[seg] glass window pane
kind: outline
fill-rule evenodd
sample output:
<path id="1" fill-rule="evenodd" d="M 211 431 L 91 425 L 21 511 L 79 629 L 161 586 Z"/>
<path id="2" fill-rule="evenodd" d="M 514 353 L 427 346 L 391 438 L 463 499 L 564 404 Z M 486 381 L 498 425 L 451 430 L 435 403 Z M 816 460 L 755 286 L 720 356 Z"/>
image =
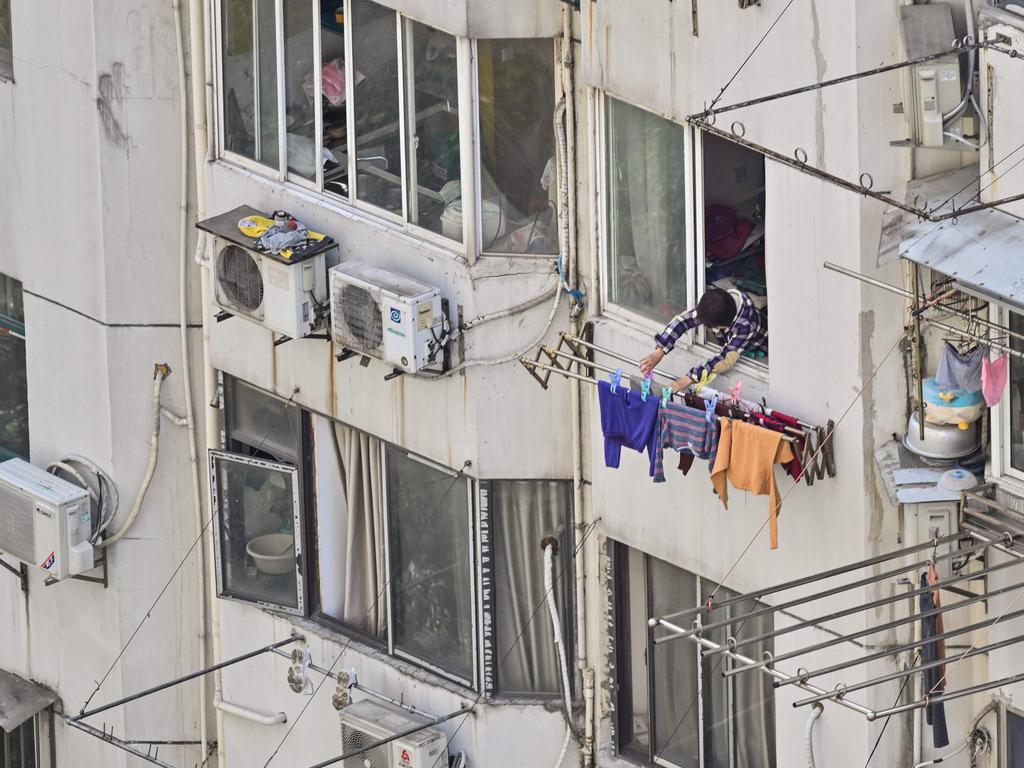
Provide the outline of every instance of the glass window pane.
<path id="1" fill-rule="evenodd" d="M 638 550 L 622 548 L 617 554 L 619 587 L 626 596 L 626 600 L 619 602 L 621 628 L 618 640 L 624 653 L 619 656 L 624 666 L 628 664 L 628 676 L 619 680 L 619 705 L 625 709 L 620 718 L 620 748 L 648 759 L 650 752 L 651 719 L 649 693 L 647 602 L 644 557 Z"/>
<path id="2" fill-rule="evenodd" d="M 546 603 L 544 552 L 538 545 L 545 537 L 555 537 L 559 543 L 558 553 L 553 559 L 554 594 L 562 626 L 562 640 L 566 643 L 571 634 L 569 602 L 572 596 L 573 566 L 573 538 L 568 519 L 572 490 L 571 483 L 555 481 L 491 481 L 488 488 L 493 551 L 494 601 L 497 660 L 505 659 L 497 670 L 497 689 L 508 695 L 545 693 L 559 695 L 563 688 L 553 633 Z M 541 612 L 534 618 L 533 613 L 540 604 Z M 568 664 L 573 662 L 567 650 Z"/>
<path id="3" fill-rule="evenodd" d="M 24 316 L 22 287 L 20 282 L 0 274 L 0 460 L 18 457 L 29 460 L 29 435 Z"/>
<path id="4" fill-rule="evenodd" d="M 676 641 L 652 646 L 652 663 L 650 672 L 653 684 L 654 708 L 654 753 L 681 768 L 699 768 L 699 716 L 697 694 L 697 652 L 690 642 Z M 651 615 L 659 616 L 694 607 L 696 600 L 696 576 L 653 557 L 647 557 L 647 580 L 650 597 Z M 658 637 L 666 633 L 658 629 L 653 637 Z"/>
<path id="5" fill-rule="evenodd" d="M 22 740 L 23 726 L 15 729 L 8 734 L 9 751 L 10 759 L 10 768 L 29 768 L 22 762 Z"/>
<path id="6" fill-rule="evenodd" d="M 466 681 L 473 680 L 473 609 L 471 537 L 467 479 L 431 467 L 399 450 L 388 447 L 386 469 L 388 496 L 389 537 L 394 645 L 397 650 L 444 670 Z"/>
<path id="7" fill-rule="evenodd" d="M 0 0 L 0 48 L 10 49 L 12 42 L 10 0 Z"/>
<path id="8" fill-rule="evenodd" d="M 410 20 L 406 24 L 406 90 L 409 145 L 408 149 L 409 221 L 458 241 L 462 242 L 462 202 L 460 196 L 460 152 L 456 39 L 450 35 Z"/>
<path id="9" fill-rule="evenodd" d="M 515 40 L 480 40 L 478 45 L 479 121 L 481 168 L 481 242 L 483 251 L 558 253 L 556 217 L 557 183 L 553 118 L 555 108 L 553 42 L 548 39 L 519 39 Z"/>
<path id="10" fill-rule="evenodd" d="M 278 122 L 275 0 L 222 0 L 223 42 L 223 85 L 224 137 L 225 149 L 255 160 L 274 168 L 278 167 Z"/>
<path id="11" fill-rule="evenodd" d="M 301 408 L 263 392 L 234 378 L 226 378 L 225 384 L 227 391 L 228 436 L 231 441 L 243 444 L 247 453 L 256 454 L 297 465 L 301 447 Z M 233 449 L 242 450 L 242 446 L 233 446 Z"/>
<path id="12" fill-rule="evenodd" d="M 216 454 L 214 460 L 220 554 L 219 566 L 225 595 L 268 603 L 294 609 L 300 609 L 296 568 L 296 538 L 294 512 L 297 501 L 295 468 L 284 465 Z"/>
<path id="13" fill-rule="evenodd" d="M 403 213 L 402 196 L 401 132 L 399 101 L 399 68 L 396 12 L 368 0 L 353 0 L 353 66 L 355 70 L 355 122 L 357 169 L 356 192 L 359 199 L 398 214 Z"/>
<path id="14" fill-rule="evenodd" d="M 287 138 L 287 159 L 289 171 L 310 180 L 316 179 L 315 106 L 316 86 L 315 82 L 312 4 L 310 0 L 283 0 L 284 30 L 285 93 Z"/>
<path id="15" fill-rule="evenodd" d="M 686 132 L 682 126 L 614 99 L 608 99 L 607 118 L 608 274 L 609 298 L 613 303 L 660 323 L 669 321 L 687 306 L 686 264 L 685 183 L 684 153 Z"/>
<path id="16" fill-rule="evenodd" d="M 37 763 L 36 756 L 36 718 L 33 717 L 21 726 L 22 738 L 22 761 L 23 768 L 36 768 Z"/>
<path id="17" fill-rule="evenodd" d="M 344 27 L 344 0 L 320 0 L 321 63 L 324 164 L 324 183 L 326 189 L 347 198 L 349 194 L 347 134 L 347 87 Z"/>
<path id="18" fill-rule="evenodd" d="M 1012 355 L 1009 357 L 1010 377 L 1010 465 L 1017 470 L 1024 471 L 1024 361 Z M 1024 315 L 1010 312 L 1009 317 L 1009 329 L 1015 333 L 1024 333 Z M 1011 349 L 1024 353 L 1024 341 L 1011 335 L 1010 340 Z"/>

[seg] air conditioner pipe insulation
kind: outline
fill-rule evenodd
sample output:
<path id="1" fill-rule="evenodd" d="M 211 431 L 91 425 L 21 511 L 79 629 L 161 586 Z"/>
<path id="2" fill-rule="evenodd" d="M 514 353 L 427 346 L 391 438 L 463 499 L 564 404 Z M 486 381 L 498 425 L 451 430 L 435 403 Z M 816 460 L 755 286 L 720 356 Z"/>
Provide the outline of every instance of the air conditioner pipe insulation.
<path id="1" fill-rule="evenodd" d="M 568 667 L 562 630 L 554 595 L 554 569 L 553 560 L 554 552 L 557 546 L 557 540 L 546 540 L 544 547 L 544 583 L 546 599 L 551 621 L 559 668 L 561 673 L 562 685 L 567 722 L 565 735 L 558 758 L 554 764 L 554 768 L 560 768 L 564 761 L 572 735 L 572 711 Z"/>
<path id="2" fill-rule="evenodd" d="M 142 483 L 137 494 L 133 507 L 127 518 L 118 530 L 112 536 L 104 538 L 97 546 L 104 547 L 110 546 L 123 538 L 134 523 L 141 509 L 156 470 L 159 451 L 159 437 L 161 422 L 161 410 L 160 399 L 161 389 L 164 381 L 171 373 L 170 367 L 165 363 L 159 363 L 154 366 L 152 393 L 150 446 L 149 459 Z"/>

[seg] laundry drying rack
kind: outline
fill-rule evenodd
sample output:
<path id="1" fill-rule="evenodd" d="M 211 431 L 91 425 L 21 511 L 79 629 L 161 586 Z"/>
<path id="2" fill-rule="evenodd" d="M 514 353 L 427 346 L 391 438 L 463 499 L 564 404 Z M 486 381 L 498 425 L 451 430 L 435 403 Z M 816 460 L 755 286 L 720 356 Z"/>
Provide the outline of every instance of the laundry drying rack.
<path id="1" fill-rule="evenodd" d="M 756 422 L 757 415 L 780 418 L 792 424 L 784 427 L 784 434 L 798 452 L 798 457 L 804 469 L 803 478 L 809 486 L 817 479 L 834 478 L 836 474 L 833 445 L 835 423 L 830 420 L 822 427 L 780 412 L 763 402 L 759 403 L 735 397 L 705 385 L 696 395 L 708 401 L 718 395 L 720 404 L 725 404 L 731 417 Z M 602 355 L 639 371 L 639 362 L 614 351 L 594 344 L 592 340 L 563 331 L 559 335 L 558 346 L 540 345 L 533 358 L 522 356 L 519 361 L 543 389 L 547 389 L 552 374 L 597 385 L 597 372 L 615 375 L 621 373 L 622 368 L 596 362 L 595 355 Z M 680 377 L 656 368 L 653 376 L 667 382 L 666 387 Z M 670 398 L 680 403 L 684 399 L 683 395 L 674 393 Z M 589 324 L 584 327 L 584 334 L 589 337 L 593 328 Z"/>

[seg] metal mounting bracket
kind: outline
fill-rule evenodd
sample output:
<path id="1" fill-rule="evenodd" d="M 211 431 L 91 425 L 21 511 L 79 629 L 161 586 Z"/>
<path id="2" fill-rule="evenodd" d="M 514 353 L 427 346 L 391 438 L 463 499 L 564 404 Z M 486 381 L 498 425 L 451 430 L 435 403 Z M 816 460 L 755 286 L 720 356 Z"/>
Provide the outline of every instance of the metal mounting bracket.
<path id="1" fill-rule="evenodd" d="M 27 594 L 28 590 L 28 574 L 27 567 L 24 563 L 20 563 L 18 568 L 1 559 L 0 560 L 0 565 L 19 579 L 22 592 Z"/>

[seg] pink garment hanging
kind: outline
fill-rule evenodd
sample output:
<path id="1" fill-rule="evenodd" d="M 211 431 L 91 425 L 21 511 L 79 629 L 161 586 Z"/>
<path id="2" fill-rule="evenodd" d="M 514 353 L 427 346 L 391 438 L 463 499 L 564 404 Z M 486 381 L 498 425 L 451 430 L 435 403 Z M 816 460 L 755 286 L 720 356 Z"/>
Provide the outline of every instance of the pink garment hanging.
<path id="1" fill-rule="evenodd" d="M 1001 399 L 1006 386 L 1008 375 L 1008 357 L 1004 354 L 992 361 L 985 357 L 982 364 L 982 387 L 984 398 L 988 406 L 995 406 Z"/>

